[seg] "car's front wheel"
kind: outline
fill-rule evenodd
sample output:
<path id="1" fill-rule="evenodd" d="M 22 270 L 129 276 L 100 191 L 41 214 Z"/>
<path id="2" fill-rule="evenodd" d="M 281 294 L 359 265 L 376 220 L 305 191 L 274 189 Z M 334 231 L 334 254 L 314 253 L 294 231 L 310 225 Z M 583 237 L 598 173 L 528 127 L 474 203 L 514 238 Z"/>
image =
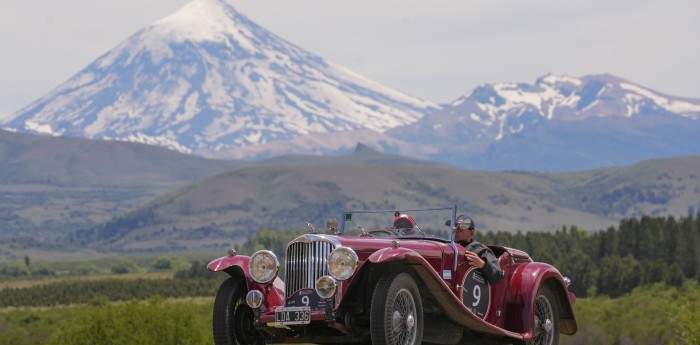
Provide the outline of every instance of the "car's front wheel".
<path id="1" fill-rule="evenodd" d="M 373 345 L 410 345 L 421 344 L 423 333 L 423 308 L 418 288 L 412 276 L 407 273 L 393 273 L 380 278 L 373 295 L 370 318 L 371 341 Z"/>
<path id="2" fill-rule="evenodd" d="M 559 318 L 558 301 L 554 292 L 548 285 L 541 285 L 536 298 L 534 312 L 534 326 L 533 339 L 526 345 L 559 345 L 560 322 Z"/>
<path id="3" fill-rule="evenodd" d="M 223 282 L 219 288 L 214 302 L 213 317 L 213 332 L 215 345 L 260 345 L 265 344 L 264 339 L 254 326 L 254 315 L 252 309 L 246 304 L 245 297 L 247 292 L 246 285 L 244 278 L 238 277 L 231 277 Z"/>

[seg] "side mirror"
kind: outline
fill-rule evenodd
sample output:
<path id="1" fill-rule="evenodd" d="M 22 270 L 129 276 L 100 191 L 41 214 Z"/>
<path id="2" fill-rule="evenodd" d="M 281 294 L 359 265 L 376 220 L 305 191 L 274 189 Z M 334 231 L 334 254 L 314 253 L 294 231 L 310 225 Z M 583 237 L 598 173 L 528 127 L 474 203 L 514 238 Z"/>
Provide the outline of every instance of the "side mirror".
<path id="1" fill-rule="evenodd" d="M 449 219 L 445 221 L 445 226 L 446 226 L 450 227 L 451 225 L 451 219 L 450 221 Z"/>
<path id="2" fill-rule="evenodd" d="M 329 218 L 326 223 L 326 227 L 327 231 L 333 234 L 338 234 L 338 230 L 339 226 L 338 220 L 334 218 Z"/>

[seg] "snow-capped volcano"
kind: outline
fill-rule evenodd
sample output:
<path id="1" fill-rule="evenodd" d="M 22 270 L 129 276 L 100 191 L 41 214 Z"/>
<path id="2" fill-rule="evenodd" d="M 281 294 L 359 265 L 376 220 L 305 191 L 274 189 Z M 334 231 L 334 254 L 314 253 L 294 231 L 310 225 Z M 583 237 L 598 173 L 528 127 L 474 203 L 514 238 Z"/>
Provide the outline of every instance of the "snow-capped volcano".
<path id="1" fill-rule="evenodd" d="M 359 129 L 381 132 L 394 127 L 411 123 L 438 107 L 433 103 L 415 98 L 374 82 L 302 49 L 269 32 L 244 16 L 223 0 L 195 0 L 171 15 L 139 31 L 45 96 L 6 119 L 2 126 L 12 130 L 103 139 L 127 140 L 170 147 L 183 152 L 209 152 L 267 143 L 313 133 L 325 133 Z"/>

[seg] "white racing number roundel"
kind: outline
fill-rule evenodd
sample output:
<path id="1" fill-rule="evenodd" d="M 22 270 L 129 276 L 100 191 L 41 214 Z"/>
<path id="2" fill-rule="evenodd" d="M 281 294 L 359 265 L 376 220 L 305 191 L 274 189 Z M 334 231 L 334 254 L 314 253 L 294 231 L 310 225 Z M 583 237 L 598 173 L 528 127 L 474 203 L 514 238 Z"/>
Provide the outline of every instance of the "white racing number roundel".
<path id="1" fill-rule="evenodd" d="M 467 272 L 462 283 L 462 301 L 464 305 L 480 318 L 484 319 L 488 312 L 490 304 L 490 288 L 488 283 L 480 270 L 472 266 Z"/>

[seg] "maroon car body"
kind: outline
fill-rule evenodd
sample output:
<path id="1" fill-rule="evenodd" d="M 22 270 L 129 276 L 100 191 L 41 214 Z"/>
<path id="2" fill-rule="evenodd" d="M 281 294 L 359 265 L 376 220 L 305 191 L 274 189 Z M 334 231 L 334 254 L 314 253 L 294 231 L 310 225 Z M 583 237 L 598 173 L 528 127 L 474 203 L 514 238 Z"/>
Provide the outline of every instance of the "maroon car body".
<path id="1" fill-rule="evenodd" d="M 214 336 L 217 344 L 310 343 L 362 343 L 407 345 L 425 342 L 437 344 L 504 343 L 557 344 L 560 333 L 570 335 L 576 332 L 577 326 L 572 306 L 576 298 L 568 289 L 569 282 L 554 266 L 533 261 L 526 252 L 502 246 L 488 246 L 497 257 L 505 277 L 495 285 L 488 284 L 476 269 L 465 260 L 465 248 L 454 243 L 452 232 L 449 239 L 420 233 L 408 235 L 394 229 L 381 229 L 362 233 L 357 236 L 346 234 L 343 222 L 338 230 L 332 229 L 333 234 L 304 234 L 291 241 L 286 249 L 284 270 L 285 280 L 277 276 L 277 259 L 273 252 L 262 251 L 247 257 L 229 250 L 229 255 L 214 260 L 207 266 L 210 271 L 224 271 L 230 275 L 217 292 L 214 310 Z M 348 216 L 362 211 L 346 211 L 341 219 L 347 220 Z M 451 218 L 455 225 L 456 207 L 451 207 Z"/>

